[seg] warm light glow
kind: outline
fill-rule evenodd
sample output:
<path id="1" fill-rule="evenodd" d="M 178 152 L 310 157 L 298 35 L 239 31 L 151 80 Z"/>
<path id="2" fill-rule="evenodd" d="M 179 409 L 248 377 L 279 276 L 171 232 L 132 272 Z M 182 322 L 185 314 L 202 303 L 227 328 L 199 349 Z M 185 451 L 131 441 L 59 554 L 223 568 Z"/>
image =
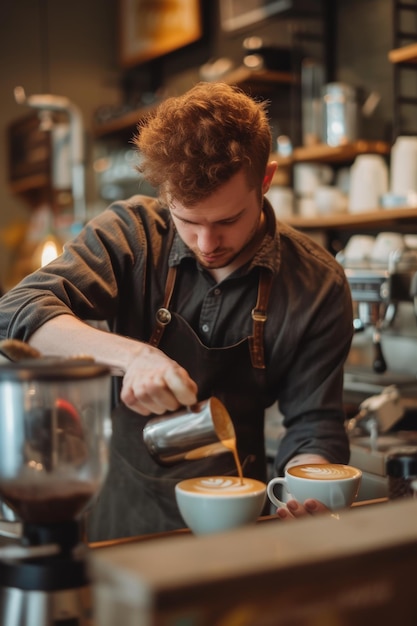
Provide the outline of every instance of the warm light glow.
<path id="1" fill-rule="evenodd" d="M 56 242 L 52 239 L 47 239 L 43 244 L 41 255 L 41 267 L 42 267 L 57 258 L 59 254 Z"/>
<path id="2" fill-rule="evenodd" d="M 62 252 L 62 244 L 54 235 L 50 234 L 44 240 L 40 242 L 35 251 L 33 257 L 33 270 L 35 270 L 46 265 L 58 257 Z"/>

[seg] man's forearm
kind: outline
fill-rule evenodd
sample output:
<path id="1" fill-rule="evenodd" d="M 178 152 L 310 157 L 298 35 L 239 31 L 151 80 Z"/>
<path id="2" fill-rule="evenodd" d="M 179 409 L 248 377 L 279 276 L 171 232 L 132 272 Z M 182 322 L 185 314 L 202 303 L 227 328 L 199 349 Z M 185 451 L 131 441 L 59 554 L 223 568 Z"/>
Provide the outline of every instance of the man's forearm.
<path id="1" fill-rule="evenodd" d="M 29 344 L 46 356 L 74 357 L 83 355 L 93 357 L 96 361 L 107 365 L 124 373 L 133 357 L 138 356 L 142 350 L 147 348 L 146 344 L 96 328 L 70 315 L 64 314 L 49 320 L 33 333 L 29 340 Z"/>

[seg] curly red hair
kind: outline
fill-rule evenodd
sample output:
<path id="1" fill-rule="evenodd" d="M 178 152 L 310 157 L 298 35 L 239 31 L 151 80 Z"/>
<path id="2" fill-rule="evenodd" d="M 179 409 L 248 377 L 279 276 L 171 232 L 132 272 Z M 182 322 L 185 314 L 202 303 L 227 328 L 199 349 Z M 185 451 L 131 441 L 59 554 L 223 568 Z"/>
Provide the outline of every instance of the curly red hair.
<path id="1" fill-rule="evenodd" d="M 161 200 L 168 203 L 170 199 L 176 199 L 186 206 L 190 206 L 208 197 L 243 167 L 249 187 L 259 189 L 260 198 L 262 194 L 262 184 L 271 149 L 271 132 L 266 110 L 266 103 L 256 101 L 237 88 L 223 83 L 206 83 L 200 82 L 183 95 L 169 98 L 161 103 L 149 116 L 139 123 L 134 142 L 140 154 L 141 160 L 138 169 L 152 186 L 158 190 Z"/>

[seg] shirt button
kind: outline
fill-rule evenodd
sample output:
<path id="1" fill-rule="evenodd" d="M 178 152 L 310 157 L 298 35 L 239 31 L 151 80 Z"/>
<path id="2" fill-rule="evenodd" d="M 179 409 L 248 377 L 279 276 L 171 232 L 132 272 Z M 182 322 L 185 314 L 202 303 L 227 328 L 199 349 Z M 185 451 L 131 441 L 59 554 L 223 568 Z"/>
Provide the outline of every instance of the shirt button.
<path id="1" fill-rule="evenodd" d="M 221 290 L 220 288 L 216 288 L 214 291 L 214 295 L 217 296 L 221 294 Z"/>
<path id="2" fill-rule="evenodd" d="M 209 325 L 205 324 L 203 324 L 202 329 L 205 332 L 209 332 Z"/>

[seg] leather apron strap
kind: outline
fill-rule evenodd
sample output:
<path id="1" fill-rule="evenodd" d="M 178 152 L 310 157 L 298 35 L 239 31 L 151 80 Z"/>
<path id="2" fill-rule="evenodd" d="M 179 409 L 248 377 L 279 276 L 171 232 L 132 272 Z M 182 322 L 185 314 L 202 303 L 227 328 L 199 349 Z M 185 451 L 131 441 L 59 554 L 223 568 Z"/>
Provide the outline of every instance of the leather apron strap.
<path id="1" fill-rule="evenodd" d="M 177 268 L 176 266 L 169 267 L 166 282 L 163 306 L 156 311 L 156 324 L 149 341 L 149 344 L 155 347 L 158 346 L 165 328 L 171 321 L 171 314 L 169 310 L 169 306 L 171 299 L 175 283 Z"/>
<path id="2" fill-rule="evenodd" d="M 251 314 L 253 321 L 253 333 L 249 340 L 249 344 L 252 366 L 257 369 L 265 369 L 264 342 L 264 328 L 267 317 L 266 313 L 272 284 L 272 273 L 265 268 L 261 268 L 258 289 L 258 297 L 256 305 Z"/>

